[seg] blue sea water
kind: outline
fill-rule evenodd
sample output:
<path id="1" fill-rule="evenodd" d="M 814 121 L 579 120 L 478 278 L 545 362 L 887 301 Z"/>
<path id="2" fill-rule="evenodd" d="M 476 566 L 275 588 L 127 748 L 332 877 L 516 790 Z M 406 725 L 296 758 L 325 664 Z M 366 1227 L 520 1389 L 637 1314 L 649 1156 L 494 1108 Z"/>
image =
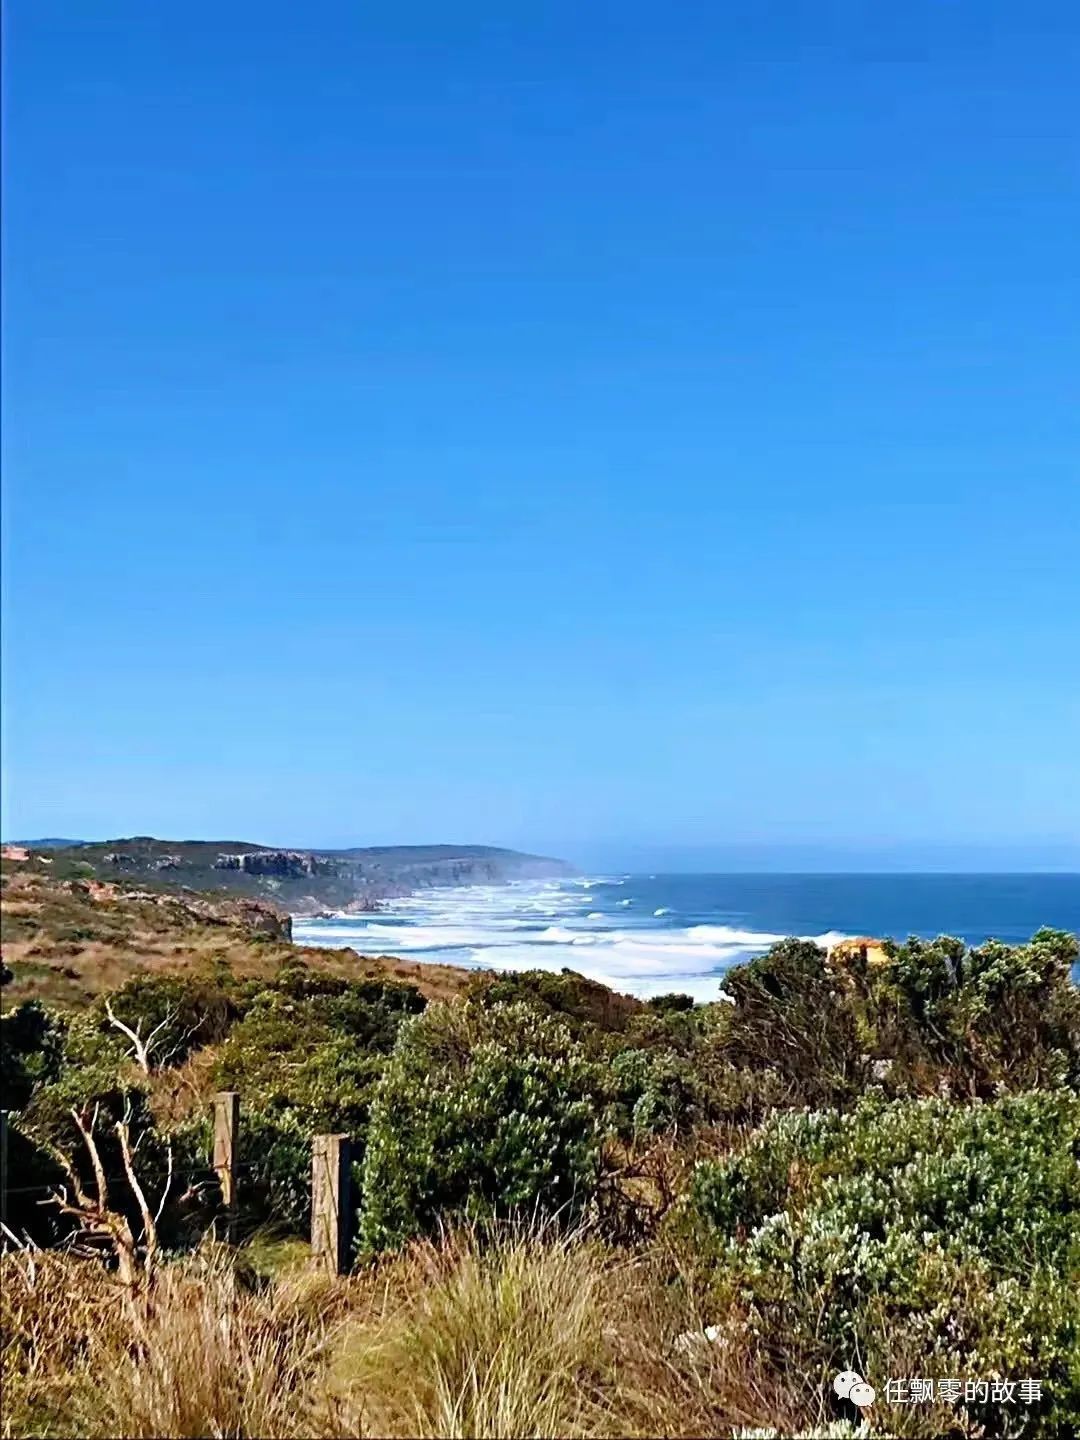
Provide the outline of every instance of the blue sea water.
<path id="1" fill-rule="evenodd" d="M 847 935 L 895 936 L 953 934 L 975 944 L 991 937 L 1017 943 L 1045 925 L 1080 933 L 1080 875 L 892 875 L 658 874 L 596 876 L 429 890 L 389 902 L 380 913 L 293 922 L 295 939 L 302 944 L 352 947 L 361 952 L 498 970 L 570 968 L 620 990 L 646 996 L 677 990 L 701 1000 L 716 999 L 726 970 L 788 935 L 808 936 L 828 945 Z"/>

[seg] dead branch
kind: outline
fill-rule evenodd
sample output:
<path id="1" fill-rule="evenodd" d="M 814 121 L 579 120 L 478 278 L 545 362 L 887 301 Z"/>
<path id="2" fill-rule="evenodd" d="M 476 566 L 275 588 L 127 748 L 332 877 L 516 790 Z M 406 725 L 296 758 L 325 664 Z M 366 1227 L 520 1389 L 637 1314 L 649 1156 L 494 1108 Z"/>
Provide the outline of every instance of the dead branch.
<path id="1" fill-rule="evenodd" d="M 102 1241 L 111 1248 L 116 1257 L 118 1278 L 127 1286 L 135 1285 L 140 1269 L 137 1243 L 126 1216 L 110 1207 L 108 1184 L 95 1133 L 99 1110 L 97 1105 L 89 1116 L 73 1108 L 70 1112 L 86 1146 L 95 1178 L 97 1197 L 92 1199 L 83 1185 L 76 1164 L 56 1145 L 45 1138 L 44 1145 L 68 1178 L 75 1200 L 70 1199 L 64 1185 L 47 1200 L 79 1223 L 75 1244 L 89 1245 L 95 1254 Z M 127 1175 L 145 1221 L 149 1220 L 147 1239 L 151 1260 L 157 1248 L 156 1224 L 150 1217 L 144 1194 L 131 1165 L 131 1154 L 127 1124 L 121 1121 L 117 1127 Z"/>
<path id="2" fill-rule="evenodd" d="M 167 1148 L 167 1168 L 166 1179 L 154 1217 L 155 1226 L 161 1217 L 172 1185 L 173 1175 L 173 1153 L 171 1143 Z"/>
<path id="3" fill-rule="evenodd" d="M 145 1074 L 150 1075 L 152 1051 L 160 1044 L 159 1037 L 176 1018 L 176 1011 L 170 1008 L 164 1017 L 149 1033 L 144 1039 L 141 1033 L 141 1021 L 135 1029 L 128 1025 L 117 1016 L 112 1008 L 111 1000 L 107 998 L 105 1002 L 105 1012 L 111 1024 L 128 1038 L 134 1049 L 134 1057 Z"/>
<path id="4" fill-rule="evenodd" d="M 134 1169 L 132 1148 L 130 1143 L 129 1116 L 125 1113 L 125 1118 L 117 1123 L 115 1128 L 119 1139 L 125 1171 L 130 1187 L 138 1205 L 142 1221 L 142 1237 L 144 1253 L 143 1264 L 148 1277 L 152 1271 L 158 1248 L 157 1220 L 161 1215 L 172 1181 L 172 1152 L 170 1147 L 168 1151 L 168 1173 L 156 1215 L 152 1215 L 145 1193 Z"/>
<path id="5" fill-rule="evenodd" d="M 116 1256 L 118 1277 L 123 1284 L 131 1286 L 136 1283 L 139 1271 L 136 1242 L 126 1217 L 92 1202 L 72 1204 L 64 1194 L 55 1194 L 51 1200 L 62 1213 L 70 1215 L 79 1222 L 79 1238 L 85 1242 L 107 1242 Z"/>
<path id="6" fill-rule="evenodd" d="M 88 1126 L 78 1111 L 73 1106 L 70 1112 L 80 1132 L 89 1154 L 94 1172 L 98 1195 L 97 1204 L 101 1209 L 107 1209 L 109 1202 L 107 1181 L 93 1132 L 98 1118 L 98 1107 L 96 1104 Z M 91 1206 L 81 1187 L 75 1167 L 61 1157 L 61 1162 L 72 1179 L 77 1199 L 84 1205 Z"/>

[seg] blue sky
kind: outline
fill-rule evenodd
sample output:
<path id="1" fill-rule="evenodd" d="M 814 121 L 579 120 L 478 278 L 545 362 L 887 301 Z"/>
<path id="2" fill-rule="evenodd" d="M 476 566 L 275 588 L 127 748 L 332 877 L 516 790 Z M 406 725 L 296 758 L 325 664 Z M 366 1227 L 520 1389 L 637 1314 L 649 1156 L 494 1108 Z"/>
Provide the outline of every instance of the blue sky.
<path id="1" fill-rule="evenodd" d="M 557 849 L 593 864 L 1080 866 L 1080 106 L 1080 11 L 1066 3 L 931 3 L 435 4 L 14 0 L 6 9 L 4 834 L 169 834 L 316 844 L 470 839 Z"/>

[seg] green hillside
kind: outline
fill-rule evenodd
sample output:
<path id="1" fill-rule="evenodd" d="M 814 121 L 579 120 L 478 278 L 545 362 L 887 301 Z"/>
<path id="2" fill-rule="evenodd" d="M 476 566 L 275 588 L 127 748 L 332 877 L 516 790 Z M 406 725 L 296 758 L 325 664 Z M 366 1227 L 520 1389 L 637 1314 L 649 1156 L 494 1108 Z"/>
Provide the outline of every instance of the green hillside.
<path id="1" fill-rule="evenodd" d="M 346 908 L 364 909 L 380 899 L 425 887 L 498 882 L 572 872 L 564 861 L 491 846 L 453 845 L 361 847 L 319 850 L 272 847 L 246 841 L 168 840 L 138 836 L 60 847 L 28 846 L 32 864 L 47 866 L 57 878 L 136 882 L 152 887 L 178 887 L 267 899 L 294 913 L 307 914 Z"/>

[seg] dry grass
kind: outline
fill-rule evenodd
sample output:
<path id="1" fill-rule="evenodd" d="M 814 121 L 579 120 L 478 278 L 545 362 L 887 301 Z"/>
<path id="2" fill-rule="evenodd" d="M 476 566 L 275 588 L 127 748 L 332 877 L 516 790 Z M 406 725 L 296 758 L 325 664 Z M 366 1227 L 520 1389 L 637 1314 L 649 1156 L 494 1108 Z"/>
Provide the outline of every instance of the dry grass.
<path id="1" fill-rule="evenodd" d="M 421 1246 L 382 1274 L 382 1305 L 376 1299 L 370 1319 L 355 1321 L 345 1329 L 333 1372 L 346 1432 L 391 1436 L 494 1436 L 577 1435 L 595 1433 L 603 1408 L 601 1386 L 606 1364 L 606 1266 L 600 1252 L 583 1243 L 559 1241 L 539 1245 L 519 1237 L 486 1250 L 470 1235 L 438 1246 Z"/>
<path id="2" fill-rule="evenodd" d="M 228 1266 L 212 1263 L 199 1275 L 166 1270 L 150 1298 L 132 1305 L 135 1346 L 118 1357 L 109 1343 L 101 1354 L 102 1372 L 111 1361 L 114 1367 L 99 1391 L 100 1403 L 94 1408 L 106 1434 L 132 1436 L 286 1436 L 319 1434 L 312 1411 L 325 1350 L 344 1297 L 344 1288 L 311 1273 L 286 1279 L 258 1293 L 241 1288 Z"/>
<path id="3" fill-rule="evenodd" d="M 720 1341 L 683 1354 L 673 1343 L 680 1332 L 702 1329 L 705 1321 L 694 1300 L 693 1287 L 672 1276 L 659 1257 L 630 1258 L 583 1236 L 505 1232 L 496 1238 L 468 1231 L 434 1245 L 419 1245 L 368 1281 L 369 1314 L 351 1313 L 342 1329 L 329 1382 L 339 1433 L 407 1437 L 486 1437 L 722 1434 L 738 1426 L 785 1422 L 794 1430 L 806 1408 L 768 1382 L 733 1315 Z"/>
<path id="4" fill-rule="evenodd" d="M 50 1251 L 0 1256 L 0 1363 L 2 1367 L 3 1435 L 65 1435 L 73 1430 L 67 1419 L 75 1406 L 87 1372 L 90 1336 L 112 1330 L 118 1297 L 117 1288 L 106 1282 L 99 1267 L 75 1263 L 64 1254 Z"/>
<path id="5" fill-rule="evenodd" d="M 164 1268 L 150 1288 L 134 1295 L 111 1282 L 96 1265 L 56 1254 L 8 1255 L 2 1260 L 4 1435 L 169 1436 L 295 1436 L 320 1434 L 313 1418 L 324 1353 L 347 1299 L 348 1287 L 308 1271 L 257 1291 L 239 1285 L 230 1257 L 212 1248 L 183 1263 Z"/>
<path id="6" fill-rule="evenodd" d="M 58 1254 L 8 1255 L 2 1261 L 4 1436 L 413 1436 L 484 1437 L 730 1434 L 741 1427 L 776 1425 L 783 1433 L 805 1433 L 820 1420 L 820 1388 L 786 1391 L 740 1329 L 737 1315 L 703 1315 L 694 1304 L 693 1285 L 666 1268 L 659 1257 L 630 1258 L 583 1236 L 505 1232 L 496 1236 L 466 1233 L 424 1246 L 348 1280 L 331 1280 L 294 1266 L 266 1285 L 244 1284 L 228 1253 L 215 1247 L 164 1268 L 149 1289 L 134 1297 L 113 1284 L 97 1266 Z M 706 1321 L 722 1324 L 721 1338 L 684 1353 L 672 1343 L 682 1330 L 699 1330 Z"/>
<path id="7" fill-rule="evenodd" d="M 300 958 L 313 970 L 345 977 L 408 981 L 430 1000 L 449 998 L 463 991 L 475 973 L 447 966 L 405 961 L 392 957 L 362 957 L 351 949 L 333 950 L 299 946 L 249 929 L 231 901 L 198 896 L 198 909 L 179 895 L 166 905 L 147 900 L 139 889 L 126 890 L 121 885 L 73 887 L 48 875 L 15 873 L 7 865 L 0 894 L 0 915 L 5 961 L 14 974 L 3 995 L 4 1008 L 31 998 L 63 1009 L 83 1007 L 97 995 L 120 987 L 135 974 L 187 971 L 222 962 L 240 979 L 270 979 L 287 959 Z M 220 912 L 216 923 L 206 917 L 216 906 Z"/>

